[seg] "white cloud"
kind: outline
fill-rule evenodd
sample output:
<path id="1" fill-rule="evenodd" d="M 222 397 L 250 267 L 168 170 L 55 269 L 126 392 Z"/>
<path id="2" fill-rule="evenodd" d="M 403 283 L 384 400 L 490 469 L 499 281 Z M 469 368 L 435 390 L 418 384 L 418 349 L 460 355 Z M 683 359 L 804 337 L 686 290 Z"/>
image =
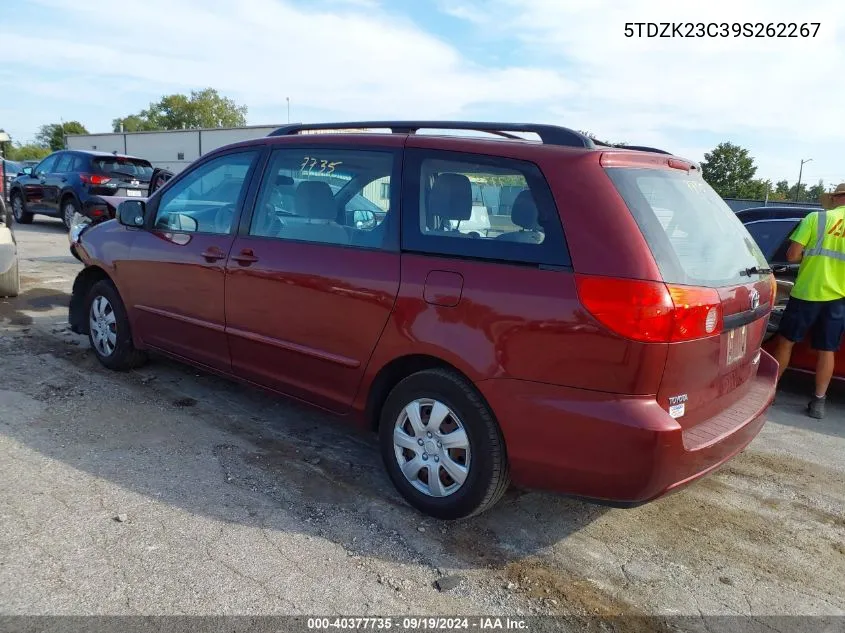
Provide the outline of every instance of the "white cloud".
<path id="1" fill-rule="evenodd" d="M 37 101 L 37 117 L 69 118 L 65 111 L 83 112 L 86 101 L 101 114 L 89 126 L 101 129 L 114 117 L 136 111 L 162 94 L 212 86 L 261 113 L 280 113 L 251 123 L 282 122 L 288 96 L 292 101 L 295 120 L 300 109 L 343 119 L 384 118 L 465 118 L 480 110 L 495 118 L 556 122 L 606 138 L 665 147 L 699 161 L 709 144 L 729 139 L 751 149 L 763 177 L 795 180 L 800 158 L 813 157 L 803 178 L 845 179 L 841 158 L 845 131 L 840 119 L 845 93 L 840 71 L 845 65 L 845 4 L 838 0 L 797 3 L 792 0 L 714 1 L 702 3 L 657 0 L 428 0 L 431 8 L 466 21 L 468 37 L 450 44 L 401 16 L 394 0 L 314 0 L 294 6 L 290 0 L 149 0 L 126 21 L 115 17 L 113 0 L 32 0 L 44 7 L 45 18 L 63 25 L 38 31 L 14 26 L 14 13 L 0 28 L 5 63 L 0 74 L 0 88 Z M 672 22 L 717 23 L 821 22 L 816 38 L 625 38 L 626 22 Z M 484 50 L 487 66 L 472 62 L 460 49 L 476 50 Z M 4 126 L 15 108 L 4 102 Z M 18 112 L 18 118 L 29 122 L 34 112 Z"/>
<path id="2" fill-rule="evenodd" d="M 37 0 L 54 11 L 65 12 L 67 29 L 49 34 L 0 31 L 5 61 L 31 76 L 27 66 L 44 72 L 56 68 L 81 68 L 99 79 L 79 87 L 79 94 L 96 101 L 127 83 L 145 82 L 151 92 L 211 86 L 258 109 L 277 105 L 282 112 L 288 96 L 299 106 L 341 113 L 354 118 L 393 117 L 452 117 L 475 103 L 528 104 L 566 97 L 575 88 L 554 70 L 516 67 L 481 68 L 464 59 L 455 48 L 398 16 L 381 12 L 373 0 L 334 0 L 299 8 L 280 0 L 243 0 L 239 3 L 197 0 L 147 0 L 142 10 L 133 12 L 131 20 L 116 21 L 111 0 Z M 81 31 L 97 37 L 78 37 Z"/>
<path id="3" fill-rule="evenodd" d="M 838 168 L 845 131 L 842 121 L 842 105 L 845 101 L 845 83 L 837 80 L 845 63 L 845 47 L 842 36 L 845 24 L 845 4 L 838 0 L 820 0 L 803 4 L 790 0 L 746 0 L 739 2 L 684 3 L 673 0 L 594 0 L 588 4 L 574 0 L 487 0 L 463 3 L 452 13 L 486 17 L 484 29 L 497 29 L 502 36 L 517 34 L 522 46 L 542 67 L 569 68 L 568 78 L 578 85 L 578 94 L 550 111 L 552 119 L 606 136 L 646 144 L 662 143 L 673 149 L 672 134 L 708 133 L 726 140 L 733 138 L 756 139 L 769 148 L 762 154 L 753 151 L 763 176 L 796 178 L 799 155 L 816 154 L 816 166 L 827 174 L 845 173 Z M 816 38 L 749 38 L 745 37 L 682 39 L 625 37 L 625 24 L 638 22 L 729 23 L 796 23 L 821 22 Z"/>

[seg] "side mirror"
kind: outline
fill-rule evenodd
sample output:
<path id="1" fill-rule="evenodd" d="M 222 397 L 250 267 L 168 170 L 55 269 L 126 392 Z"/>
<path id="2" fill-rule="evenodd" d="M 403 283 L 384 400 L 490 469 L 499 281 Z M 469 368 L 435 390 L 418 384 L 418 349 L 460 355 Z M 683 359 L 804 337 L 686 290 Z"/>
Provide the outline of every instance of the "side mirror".
<path id="1" fill-rule="evenodd" d="M 369 210 L 356 210 L 354 212 L 353 219 L 356 229 L 370 230 L 376 226 L 376 218 L 374 213 Z"/>
<path id="2" fill-rule="evenodd" d="M 117 218 L 119 223 L 125 226 L 138 228 L 144 226 L 146 207 L 144 201 L 132 200 L 128 200 L 119 204 L 117 211 Z"/>

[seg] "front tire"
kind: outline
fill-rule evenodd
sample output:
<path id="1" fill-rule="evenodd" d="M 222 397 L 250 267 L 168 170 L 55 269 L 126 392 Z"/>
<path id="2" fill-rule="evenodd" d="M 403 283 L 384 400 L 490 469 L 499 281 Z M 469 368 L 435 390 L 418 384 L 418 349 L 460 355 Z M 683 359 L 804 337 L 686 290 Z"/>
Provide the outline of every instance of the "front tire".
<path id="1" fill-rule="evenodd" d="M 10 269 L 4 273 L 0 274 L 0 297 L 9 297 L 7 298 L 17 297 L 20 292 L 20 280 L 19 265 L 17 261 L 15 261 Z"/>
<path id="2" fill-rule="evenodd" d="M 450 520 L 463 518 L 481 513 L 494 505 L 505 492 L 509 484 L 508 462 L 501 432 L 489 408 L 471 384 L 455 373 L 444 369 L 434 369 L 418 372 L 401 381 L 390 393 L 381 411 L 379 430 L 382 459 L 393 484 L 410 505 L 422 512 L 439 519 Z"/>
<path id="3" fill-rule="evenodd" d="M 33 220 L 34 214 L 27 211 L 22 197 L 19 192 L 13 193 L 11 198 L 12 214 L 17 224 L 31 224 Z"/>
<path id="4" fill-rule="evenodd" d="M 125 307 L 115 286 L 108 280 L 101 280 L 94 285 L 89 292 L 86 303 L 86 314 L 88 321 L 89 340 L 91 347 L 101 364 L 110 369 L 117 371 L 123 371 L 142 366 L 147 358 L 145 353 L 135 348 L 132 339 L 130 325 Z"/>

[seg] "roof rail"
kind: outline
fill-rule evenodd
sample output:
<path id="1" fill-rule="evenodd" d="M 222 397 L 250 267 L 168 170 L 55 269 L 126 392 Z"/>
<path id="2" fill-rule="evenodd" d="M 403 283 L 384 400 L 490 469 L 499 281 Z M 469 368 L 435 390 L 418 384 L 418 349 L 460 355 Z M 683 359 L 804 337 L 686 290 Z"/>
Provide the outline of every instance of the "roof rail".
<path id="1" fill-rule="evenodd" d="M 364 121 L 362 122 L 320 123 L 308 124 L 302 123 L 283 126 L 270 133 L 268 136 L 283 136 L 294 135 L 304 131 L 353 129 L 357 130 L 387 128 L 393 133 L 414 134 L 421 129 L 440 129 L 480 131 L 511 139 L 522 139 L 511 132 L 536 133 L 544 144 L 587 148 L 592 149 L 596 146 L 593 140 L 579 132 L 563 127 L 553 125 L 466 121 Z"/>

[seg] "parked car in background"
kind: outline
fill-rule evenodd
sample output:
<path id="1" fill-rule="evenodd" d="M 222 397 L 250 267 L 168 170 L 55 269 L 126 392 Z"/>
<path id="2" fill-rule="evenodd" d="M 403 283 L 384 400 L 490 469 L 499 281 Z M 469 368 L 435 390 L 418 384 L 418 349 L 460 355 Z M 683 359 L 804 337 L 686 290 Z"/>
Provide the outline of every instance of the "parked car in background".
<path id="1" fill-rule="evenodd" d="M 85 211 L 95 217 L 107 215 L 109 206 L 105 199 L 116 197 L 143 197 L 147 196 L 153 168 L 149 161 L 134 157 L 110 153 L 62 150 L 52 154 L 33 167 L 24 169 L 24 173 L 12 182 L 10 188 L 10 202 L 15 220 L 22 224 L 32 223 L 35 214 L 61 218 L 69 231 L 75 214 Z"/>
<path id="2" fill-rule="evenodd" d="M 11 218 L 4 201 L 0 197 L 0 297 L 14 297 L 18 295 L 20 290 L 20 279 L 18 253 L 15 237 L 11 225 Z"/>
<path id="3" fill-rule="evenodd" d="M 23 171 L 24 167 L 21 163 L 4 159 L 0 160 L 0 197 L 5 201 L 9 201 L 10 186 L 12 181 Z"/>
<path id="4" fill-rule="evenodd" d="M 746 209 L 736 214 L 762 250 L 775 274 L 779 289 L 768 327 L 768 337 L 763 347 L 773 354 L 776 343 L 773 337 L 776 333 L 792 287 L 797 276 L 799 265 L 790 263 L 786 260 L 786 253 L 790 243 L 790 237 L 801 220 L 819 208 L 782 206 L 784 207 L 763 207 Z M 807 372 L 814 372 L 816 365 L 816 353 L 811 349 L 809 339 L 795 345 L 789 368 Z M 845 350 L 841 349 L 837 354 L 834 374 L 836 378 L 845 379 Z"/>
<path id="5" fill-rule="evenodd" d="M 146 199 L 122 201 L 115 222 L 104 222 L 83 231 L 74 245 L 85 266 L 74 282 L 69 310 L 71 329 L 89 336 L 93 352 L 104 366 L 119 371 L 140 365 L 151 350 L 304 401 L 349 418 L 379 434 L 383 463 L 394 485 L 411 505 L 433 516 L 450 520 L 483 511 L 498 500 L 510 482 L 623 505 L 646 503 L 711 472 L 744 448 L 759 433 L 775 392 L 777 365 L 760 347 L 773 301 L 774 283 L 764 257 L 739 220 L 702 177 L 698 165 L 662 151 L 603 147 L 581 133 L 555 126 L 456 122 L 378 122 L 285 127 L 270 136 L 220 148 L 203 156 Z M 456 225 L 473 219 L 472 182 L 490 188 L 517 187 L 508 222 L 497 222 L 496 230 L 465 233 Z M 356 198 L 383 182 L 387 209 L 382 221 L 360 222 Z M 414 133 L 423 128 L 536 133 L 542 142 Z M 310 129 L 391 129 L 393 133 L 299 134 Z"/>

